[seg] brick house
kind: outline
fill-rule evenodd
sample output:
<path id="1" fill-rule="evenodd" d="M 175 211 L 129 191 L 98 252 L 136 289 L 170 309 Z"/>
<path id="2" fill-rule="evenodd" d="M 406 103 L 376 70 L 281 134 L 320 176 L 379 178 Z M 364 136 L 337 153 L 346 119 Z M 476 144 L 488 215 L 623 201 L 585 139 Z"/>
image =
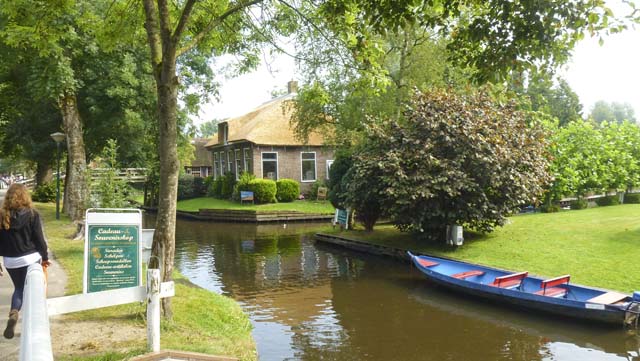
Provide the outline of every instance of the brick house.
<path id="1" fill-rule="evenodd" d="M 195 148 L 194 152 L 195 154 L 195 159 L 191 163 L 191 165 L 184 167 L 186 174 L 190 174 L 196 177 L 201 177 L 203 178 L 212 175 L 212 171 L 213 169 L 212 165 L 213 161 L 212 154 L 205 147 L 209 140 L 205 138 L 196 138 L 192 140 L 192 143 Z"/>
<path id="2" fill-rule="evenodd" d="M 248 171 L 257 177 L 275 180 L 286 178 L 298 181 L 302 192 L 307 191 L 315 181 L 328 179 L 328 170 L 334 160 L 334 151 L 332 147 L 324 145 L 324 138 L 319 134 L 311 134 L 307 142 L 297 140 L 290 125 L 292 110 L 287 104 L 293 99 L 296 83 L 290 81 L 288 94 L 265 103 L 247 114 L 218 123 L 218 133 L 206 144 L 206 148 L 213 154 L 213 174 L 216 178 L 230 171 L 238 178 L 241 172 Z"/>

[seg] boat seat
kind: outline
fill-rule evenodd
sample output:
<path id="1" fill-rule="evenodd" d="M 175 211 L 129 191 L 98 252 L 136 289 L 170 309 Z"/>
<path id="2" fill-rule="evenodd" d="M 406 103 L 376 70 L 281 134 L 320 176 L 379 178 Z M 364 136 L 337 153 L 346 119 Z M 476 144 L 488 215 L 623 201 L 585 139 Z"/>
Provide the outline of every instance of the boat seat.
<path id="1" fill-rule="evenodd" d="M 504 276 L 496 277 L 494 281 L 491 285 L 496 287 L 509 289 L 518 288 L 521 284 L 523 279 L 528 276 L 528 271 L 521 272 L 507 275 Z"/>
<path id="2" fill-rule="evenodd" d="M 426 267 L 432 267 L 437 265 L 440 263 L 419 257 L 417 257 L 417 261 L 421 266 Z"/>
<path id="3" fill-rule="evenodd" d="M 451 277 L 459 279 L 464 279 L 475 276 L 481 276 L 485 274 L 485 272 L 484 271 L 476 270 L 470 270 L 472 271 L 468 271 L 455 274 L 451 275 Z"/>
<path id="4" fill-rule="evenodd" d="M 624 300 L 629 297 L 628 295 L 612 291 L 601 294 L 601 295 L 592 298 L 586 301 L 586 302 L 602 304 L 614 304 Z"/>
<path id="5" fill-rule="evenodd" d="M 570 279 L 570 275 L 565 275 L 554 278 L 541 281 L 541 290 L 534 293 L 540 295 L 552 297 L 565 297 L 568 291 L 565 287 L 554 287 L 560 285 L 568 285 Z"/>

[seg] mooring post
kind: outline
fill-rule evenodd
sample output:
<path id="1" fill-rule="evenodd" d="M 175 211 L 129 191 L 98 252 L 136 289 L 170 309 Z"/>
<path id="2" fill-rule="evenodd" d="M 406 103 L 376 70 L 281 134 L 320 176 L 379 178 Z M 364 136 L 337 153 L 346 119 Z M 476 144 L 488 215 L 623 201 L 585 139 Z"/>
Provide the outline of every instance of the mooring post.
<path id="1" fill-rule="evenodd" d="M 160 309 L 160 269 L 147 269 L 147 329 L 148 347 L 149 351 L 156 352 L 160 351 L 160 320 L 161 316 Z"/>

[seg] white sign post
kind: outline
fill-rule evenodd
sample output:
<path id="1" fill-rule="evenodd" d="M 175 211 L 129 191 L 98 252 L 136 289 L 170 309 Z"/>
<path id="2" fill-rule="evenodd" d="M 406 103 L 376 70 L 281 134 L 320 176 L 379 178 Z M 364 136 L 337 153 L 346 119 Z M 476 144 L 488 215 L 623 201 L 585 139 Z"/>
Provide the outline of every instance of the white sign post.
<path id="1" fill-rule="evenodd" d="M 160 299 L 175 296 L 174 281 L 161 283 L 159 269 L 147 269 L 147 287 L 137 278 L 134 286 L 125 286 L 132 281 L 132 274 L 141 275 L 142 263 L 141 250 L 142 218 L 141 211 L 134 209 L 89 209 L 86 215 L 85 259 L 83 285 L 83 294 L 47 299 L 47 307 L 49 316 L 137 302 L 147 302 L 147 320 L 148 348 L 152 351 L 160 351 Z M 92 280 L 91 266 L 96 267 L 96 275 Z M 130 243 L 134 241 L 137 248 L 133 249 Z M 91 282 L 95 280 L 94 286 L 100 286 L 92 289 Z M 90 241 L 89 236 L 94 237 L 94 245 Z M 107 278 L 111 276 L 116 280 L 112 282 Z M 125 287 L 118 287 L 123 280 Z M 132 233 L 137 229 L 137 234 Z"/>

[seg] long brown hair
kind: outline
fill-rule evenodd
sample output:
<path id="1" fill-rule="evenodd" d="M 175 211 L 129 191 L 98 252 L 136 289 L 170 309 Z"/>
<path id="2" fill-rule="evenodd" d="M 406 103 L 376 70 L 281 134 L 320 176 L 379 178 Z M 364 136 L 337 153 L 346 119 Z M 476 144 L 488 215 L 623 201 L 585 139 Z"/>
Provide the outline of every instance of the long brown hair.
<path id="1" fill-rule="evenodd" d="M 32 202 L 28 189 L 22 184 L 14 183 L 7 190 L 4 201 L 0 210 L 0 228 L 10 229 L 10 221 L 11 211 L 16 211 L 22 209 L 33 209 Z"/>

